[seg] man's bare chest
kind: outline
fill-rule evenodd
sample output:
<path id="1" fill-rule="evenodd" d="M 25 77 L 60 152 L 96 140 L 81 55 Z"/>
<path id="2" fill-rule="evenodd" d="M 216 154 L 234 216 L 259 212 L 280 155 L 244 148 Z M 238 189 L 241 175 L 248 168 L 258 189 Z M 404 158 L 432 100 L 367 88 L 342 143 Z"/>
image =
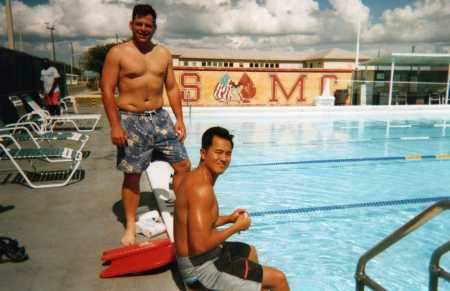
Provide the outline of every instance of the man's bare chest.
<path id="1" fill-rule="evenodd" d="M 162 60 L 156 58 L 144 57 L 129 57 L 131 58 L 126 58 L 122 61 L 120 74 L 122 78 L 133 79 L 151 77 L 164 78 L 167 70 L 167 63 Z"/>

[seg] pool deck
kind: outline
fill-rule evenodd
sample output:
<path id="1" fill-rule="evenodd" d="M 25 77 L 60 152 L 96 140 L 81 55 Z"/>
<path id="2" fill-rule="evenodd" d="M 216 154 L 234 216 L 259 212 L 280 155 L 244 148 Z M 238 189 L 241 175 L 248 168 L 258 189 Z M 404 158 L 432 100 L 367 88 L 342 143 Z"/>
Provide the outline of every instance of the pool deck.
<path id="1" fill-rule="evenodd" d="M 84 106 L 84 112 L 96 110 L 104 114 L 100 123 L 101 128 L 89 134 L 90 138 L 85 149 L 91 152 L 90 156 L 82 162 L 81 167 L 86 173 L 85 179 L 64 187 L 48 189 L 32 189 L 24 185 L 7 182 L 0 185 L 0 205 L 14 205 L 15 209 L 0 213 L 0 236 L 8 236 L 19 240 L 20 244 L 25 246 L 30 256 L 30 260 L 20 263 L 0 262 L 0 291 L 16 290 L 21 291 L 43 291 L 80 290 L 87 291 L 126 290 L 130 291 L 155 290 L 162 291 L 185 290 L 173 265 L 147 274 L 109 279 L 100 279 L 99 274 L 104 268 L 100 259 L 101 254 L 105 250 L 118 247 L 123 228 L 116 214 L 120 199 L 120 191 L 123 175 L 115 169 L 115 149 L 110 142 L 109 128 L 106 117 L 101 106 L 92 107 Z M 308 107 L 304 108 L 292 107 L 271 107 L 250 109 L 263 113 L 286 112 L 300 113 L 306 117 L 323 116 L 335 111 L 340 115 L 349 112 L 360 113 L 389 111 L 395 115 L 402 112 L 419 113 L 423 111 L 432 111 L 444 115 L 449 113 L 450 106 L 438 106 L 376 106 L 353 107 L 347 106 L 326 108 Z M 221 114 L 241 112 L 245 114 L 246 110 L 236 107 L 230 108 L 192 108 L 192 112 L 199 115 L 203 112 L 213 113 L 220 110 Z M 15 171 L 11 164 L 5 161 L 0 164 L 0 181 L 4 181 L 6 175 Z M 144 177 L 141 182 L 143 191 L 147 193 L 152 190 Z M 42 167 L 56 167 L 41 162 Z"/>
<path id="2" fill-rule="evenodd" d="M 91 152 L 90 156 L 82 162 L 81 167 L 86 173 L 85 179 L 64 187 L 45 189 L 32 189 L 26 186 L 9 182 L 0 185 L 0 205 L 14 205 L 15 209 L 0 213 L 0 236 L 14 237 L 20 244 L 25 246 L 30 257 L 28 261 L 17 263 L 5 262 L 0 264 L 0 291 L 40 291 L 80 290 L 87 291 L 126 290 L 131 291 L 154 290 L 185 290 L 173 265 L 148 274 L 108 279 L 100 279 L 99 274 L 104 269 L 100 257 L 104 250 L 118 247 L 123 228 L 116 215 L 120 199 L 120 191 L 123 175 L 115 169 L 115 149 L 111 144 L 106 116 L 104 114 L 100 123 L 101 128 L 89 134 L 90 139 L 84 149 Z M 17 173 L 11 163 L 4 161 L 0 165 L 0 181 L 4 181 L 5 176 L 9 173 Z M 141 181 L 143 191 L 150 191 L 149 185 L 144 177 Z M 62 169 L 61 165 L 57 166 L 40 163 L 36 166 Z"/>

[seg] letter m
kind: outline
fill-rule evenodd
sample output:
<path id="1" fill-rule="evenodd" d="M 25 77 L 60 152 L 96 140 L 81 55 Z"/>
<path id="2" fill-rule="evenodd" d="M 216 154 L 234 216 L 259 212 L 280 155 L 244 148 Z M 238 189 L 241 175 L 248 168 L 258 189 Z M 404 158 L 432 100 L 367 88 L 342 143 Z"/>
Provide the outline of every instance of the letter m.
<path id="1" fill-rule="evenodd" d="M 303 95 L 303 86 L 305 75 L 300 75 L 291 88 L 288 93 L 286 90 L 278 76 L 279 75 L 272 74 L 274 75 L 270 75 L 270 77 L 272 81 L 272 95 L 270 100 L 268 101 L 274 102 L 278 102 L 277 94 L 278 90 L 277 89 L 279 88 L 286 99 L 289 100 L 290 98 L 294 93 L 296 88 L 298 87 L 298 93 L 297 100 L 298 102 L 302 102 L 306 101 Z"/>

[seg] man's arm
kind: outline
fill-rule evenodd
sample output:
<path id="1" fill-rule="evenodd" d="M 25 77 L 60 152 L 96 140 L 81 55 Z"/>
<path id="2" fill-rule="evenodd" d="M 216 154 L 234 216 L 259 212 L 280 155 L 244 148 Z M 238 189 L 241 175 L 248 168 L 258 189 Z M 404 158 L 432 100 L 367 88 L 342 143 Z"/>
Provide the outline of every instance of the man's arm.
<path id="1" fill-rule="evenodd" d="M 176 81 L 174 72 L 173 68 L 172 59 L 170 52 L 168 52 L 168 65 L 166 74 L 165 85 L 167 94 L 169 101 L 169 103 L 176 118 L 175 128 L 179 136 L 179 139 L 182 141 L 186 138 L 186 131 L 183 117 L 182 106 L 179 89 Z"/>
<path id="2" fill-rule="evenodd" d="M 117 47 L 111 48 L 106 57 L 102 72 L 101 86 L 102 94 L 102 99 L 104 106 L 111 128 L 111 135 L 112 143 L 116 145 L 123 145 L 126 141 L 126 136 L 125 132 L 121 126 L 118 114 L 114 96 L 114 92 L 118 82 L 119 78 L 120 65 L 119 60 L 119 51 Z"/>
<path id="3" fill-rule="evenodd" d="M 188 214 L 190 243 L 195 254 L 201 254 L 218 246 L 222 243 L 229 237 L 234 234 L 249 227 L 251 222 L 248 216 L 240 215 L 233 224 L 228 227 L 221 230 L 216 229 L 216 214 L 211 211 L 214 207 L 215 202 L 214 193 L 212 187 L 198 187 L 193 192 L 190 200 Z"/>
<path id="4" fill-rule="evenodd" d="M 229 223 L 235 222 L 239 215 L 243 214 L 247 212 L 245 209 L 239 208 L 232 213 L 228 215 L 224 216 L 219 216 L 215 224 L 216 227 L 222 226 Z"/>

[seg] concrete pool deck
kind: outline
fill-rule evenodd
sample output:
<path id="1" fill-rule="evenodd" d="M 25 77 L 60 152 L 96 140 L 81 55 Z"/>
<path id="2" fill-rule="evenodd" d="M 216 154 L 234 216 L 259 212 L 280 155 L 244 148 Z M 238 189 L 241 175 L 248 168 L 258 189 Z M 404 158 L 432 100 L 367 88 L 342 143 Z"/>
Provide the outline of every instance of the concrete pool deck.
<path id="1" fill-rule="evenodd" d="M 15 209 L 0 213 L 0 236 L 14 237 L 25 247 L 31 259 L 20 263 L 0 262 L 0 291 L 41 291 L 81 290 L 86 291 L 127 290 L 131 291 L 156 290 L 185 290 L 176 273 L 174 265 L 143 275 L 106 279 L 100 279 L 99 274 L 104 269 L 100 257 L 104 250 L 118 247 L 123 228 L 114 210 L 119 205 L 122 174 L 115 169 L 115 148 L 111 145 L 107 120 L 101 107 L 97 107 L 98 111 L 104 114 L 100 123 L 101 128 L 89 134 L 90 139 L 84 149 L 91 152 L 90 156 L 82 162 L 81 167 L 85 172 L 85 178 L 79 182 L 64 187 L 45 189 L 33 189 L 23 185 L 11 183 L 11 179 L 0 185 L 0 205 L 14 205 Z M 4 180 L 9 173 L 17 173 L 10 162 L 3 160 L 0 164 L 0 182 Z M 61 165 L 49 165 L 45 163 L 38 163 L 38 169 L 55 168 L 62 169 Z M 148 194 L 151 188 L 144 177 L 141 181 L 142 191 Z"/>

